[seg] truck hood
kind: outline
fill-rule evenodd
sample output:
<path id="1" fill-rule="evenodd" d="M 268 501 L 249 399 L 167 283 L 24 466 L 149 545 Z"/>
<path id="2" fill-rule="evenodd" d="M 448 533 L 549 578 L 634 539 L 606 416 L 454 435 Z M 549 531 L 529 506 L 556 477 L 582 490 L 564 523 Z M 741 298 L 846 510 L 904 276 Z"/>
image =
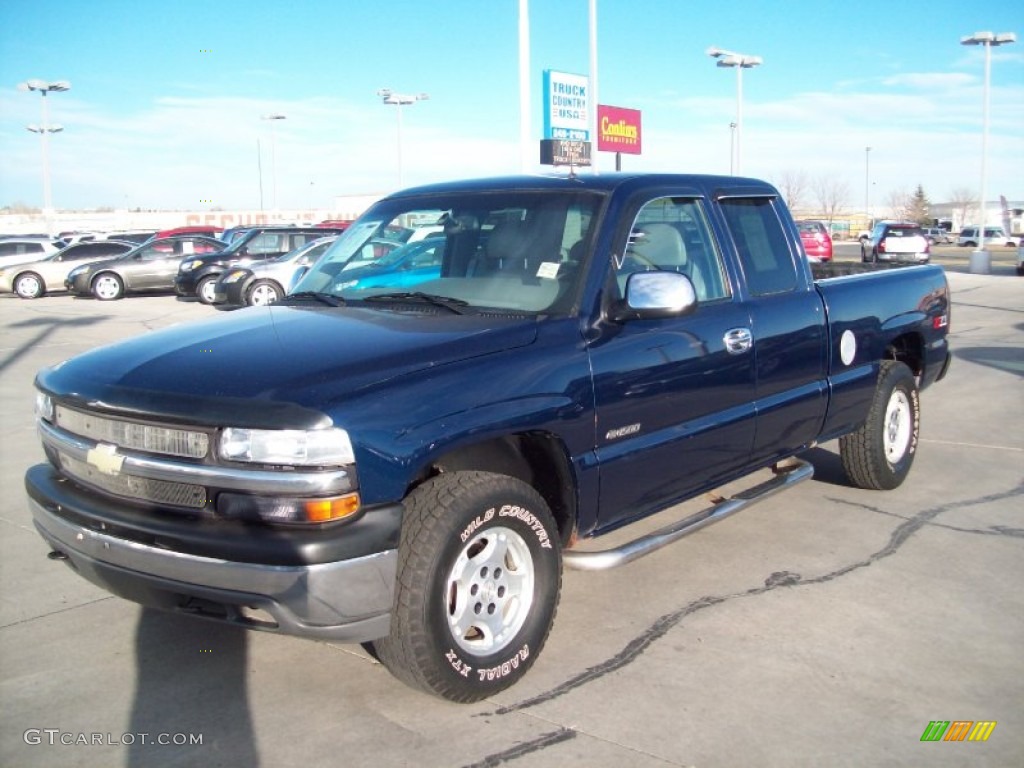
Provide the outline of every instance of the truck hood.
<path id="1" fill-rule="evenodd" d="M 338 308 L 274 305 L 251 308 L 203 322 L 168 328 L 85 353 L 38 374 L 39 387 L 75 405 L 121 413 L 127 416 L 210 426 L 314 428 L 330 425 L 325 409 L 386 380 L 533 343 L 537 334 L 535 318 L 470 315 L 442 315 L 352 307 Z"/>

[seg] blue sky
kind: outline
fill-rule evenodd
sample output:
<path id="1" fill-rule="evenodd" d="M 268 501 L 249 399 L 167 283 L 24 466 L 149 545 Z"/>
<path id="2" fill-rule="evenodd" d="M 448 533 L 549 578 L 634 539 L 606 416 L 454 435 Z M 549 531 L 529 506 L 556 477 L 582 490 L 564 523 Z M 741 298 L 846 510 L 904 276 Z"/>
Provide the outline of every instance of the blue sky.
<path id="1" fill-rule="evenodd" d="M 23 126 L 41 121 L 40 95 L 17 90 L 17 84 L 31 78 L 70 80 L 73 90 L 49 96 L 51 120 L 66 129 L 51 138 L 53 201 L 58 208 L 103 206 L 194 209 L 259 207 L 259 142 L 266 207 L 272 203 L 271 129 L 263 114 L 284 113 L 273 129 L 280 208 L 329 207 L 336 196 L 388 192 L 398 184 L 396 109 L 381 104 L 377 89 L 429 94 L 430 99 L 402 109 L 403 174 L 406 185 L 459 177 L 519 172 L 518 0 L 349 0 L 303 1 L 5 0 L 0 6 L 0 204 L 42 202 L 40 140 Z M 874 207 L 920 183 L 934 203 L 948 200 L 954 189 L 980 187 L 983 62 L 982 48 L 959 45 L 960 37 L 982 30 L 1024 34 L 1024 12 L 1013 2 L 770 0 L 713 3 L 690 0 L 598 0 L 598 101 L 643 111 L 643 155 L 623 157 L 626 170 L 728 173 L 736 91 L 735 70 L 718 69 L 704 51 L 713 45 L 763 57 L 764 65 L 744 73 L 743 172 L 777 182 L 803 176 L 809 191 L 818 179 L 847 185 L 850 210 L 864 208 L 867 146 L 871 146 L 869 196 Z M 993 49 L 988 197 L 1024 198 L 1024 42 Z M 542 69 L 588 74 L 588 0 L 530 0 L 532 141 L 540 140 Z M 601 153 L 598 168 L 612 170 L 615 156 Z"/>

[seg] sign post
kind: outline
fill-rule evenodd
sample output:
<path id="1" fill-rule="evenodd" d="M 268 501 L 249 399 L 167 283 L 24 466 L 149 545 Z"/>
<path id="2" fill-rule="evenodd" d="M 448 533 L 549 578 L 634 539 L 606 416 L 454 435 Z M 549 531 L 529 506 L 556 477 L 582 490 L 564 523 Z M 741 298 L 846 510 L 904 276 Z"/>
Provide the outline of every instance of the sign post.
<path id="1" fill-rule="evenodd" d="M 621 154 L 641 154 L 642 141 L 641 120 L 641 111 L 606 105 L 597 105 L 598 127 L 597 147 L 599 151 L 610 151 L 616 153 L 616 171 L 621 171 Z"/>
<path id="2" fill-rule="evenodd" d="M 544 70 L 543 77 L 544 111 L 544 135 L 540 148 L 540 163 L 548 165 L 567 165 L 574 167 L 591 165 L 591 148 L 589 124 L 590 107 L 589 96 L 589 84 L 587 76 Z"/>

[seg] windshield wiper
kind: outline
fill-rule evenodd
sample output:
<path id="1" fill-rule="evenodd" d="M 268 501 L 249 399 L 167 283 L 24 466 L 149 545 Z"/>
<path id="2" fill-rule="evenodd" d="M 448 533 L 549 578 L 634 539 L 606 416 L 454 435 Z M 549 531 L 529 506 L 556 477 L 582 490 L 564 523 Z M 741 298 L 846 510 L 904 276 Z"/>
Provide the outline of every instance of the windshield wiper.
<path id="1" fill-rule="evenodd" d="M 447 309 L 451 312 L 457 314 L 467 314 L 468 302 L 460 299 L 420 292 L 394 292 L 373 295 L 365 298 L 365 302 L 420 302 Z"/>
<path id="2" fill-rule="evenodd" d="M 291 299 L 297 299 L 301 300 L 310 299 L 335 307 L 344 306 L 346 303 L 344 299 L 333 294 L 322 292 L 306 291 L 288 294 L 278 303 L 282 303 Z"/>

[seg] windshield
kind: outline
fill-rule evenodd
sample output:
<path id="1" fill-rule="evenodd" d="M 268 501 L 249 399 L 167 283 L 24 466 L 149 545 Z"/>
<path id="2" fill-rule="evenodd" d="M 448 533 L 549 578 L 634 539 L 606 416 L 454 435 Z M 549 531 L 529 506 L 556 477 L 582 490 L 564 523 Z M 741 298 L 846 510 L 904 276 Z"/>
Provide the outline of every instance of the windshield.
<path id="1" fill-rule="evenodd" d="M 533 313 L 568 313 L 576 298 L 581 261 L 603 196 L 595 192 L 474 191 L 385 201 L 376 204 L 346 230 L 293 289 L 293 294 L 326 294 L 343 299 L 346 304 L 367 301 L 367 306 L 391 309 L 430 311 L 438 305 L 424 302 L 411 306 L 407 302 L 426 298 L 451 300 L 470 310 Z M 397 231 L 408 232 L 406 246 L 392 238 Z"/>

